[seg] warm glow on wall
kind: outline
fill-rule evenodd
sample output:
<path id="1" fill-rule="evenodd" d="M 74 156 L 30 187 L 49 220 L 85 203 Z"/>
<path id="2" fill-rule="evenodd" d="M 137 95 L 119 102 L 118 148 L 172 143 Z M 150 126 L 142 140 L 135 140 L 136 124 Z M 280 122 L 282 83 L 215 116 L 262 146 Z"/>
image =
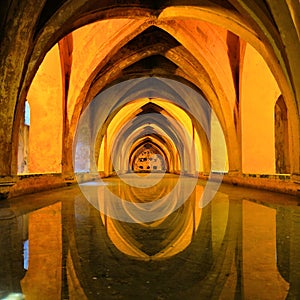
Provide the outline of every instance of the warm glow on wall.
<path id="1" fill-rule="evenodd" d="M 241 102 L 242 128 L 242 164 L 244 173 L 275 174 L 275 154 L 274 111 L 275 103 L 280 95 L 280 91 L 278 85 L 266 63 L 257 51 L 249 45 L 247 45 L 245 55 L 242 73 L 241 90 Z"/>
<path id="2" fill-rule="evenodd" d="M 62 78 L 58 46 L 57 45 L 48 52 L 37 73 L 32 83 L 27 96 L 28 101 L 30 105 L 30 118 L 29 141 L 29 173 L 61 172 L 62 142 L 62 120 L 63 116 L 62 111 Z"/>

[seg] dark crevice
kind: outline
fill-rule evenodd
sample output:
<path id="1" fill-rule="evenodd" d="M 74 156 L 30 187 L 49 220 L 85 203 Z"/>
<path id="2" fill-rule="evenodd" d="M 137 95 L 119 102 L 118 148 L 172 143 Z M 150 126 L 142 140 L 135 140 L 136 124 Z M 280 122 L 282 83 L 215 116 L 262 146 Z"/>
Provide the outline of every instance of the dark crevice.
<path id="1" fill-rule="evenodd" d="M 43 9 L 41 13 L 38 21 L 36 25 L 36 28 L 34 36 L 35 37 L 37 36 L 39 31 L 43 28 L 50 18 L 57 12 L 60 7 L 64 4 L 65 0 L 47 0 L 45 4 Z"/>

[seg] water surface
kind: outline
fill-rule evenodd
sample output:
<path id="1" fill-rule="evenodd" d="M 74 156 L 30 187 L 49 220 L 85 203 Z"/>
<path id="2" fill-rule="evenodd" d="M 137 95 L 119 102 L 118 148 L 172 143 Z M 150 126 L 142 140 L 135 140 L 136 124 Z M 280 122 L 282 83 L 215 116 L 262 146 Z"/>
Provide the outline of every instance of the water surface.
<path id="1" fill-rule="evenodd" d="M 117 178 L 105 179 L 105 187 L 97 184 L 93 187 L 93 200 L 89 202 L 77 186 L 15 198 L 0 203 L 0 299 L 4 299 L 13 293 L 20 293 L 28 299 L 216 299 L 300 299 L 300 208 L 296 197 L 281 194 L 222 185 L 212 200 L 204 207 L 199 205 L 206 182 L 199 181 L 189 198 L 182 201 L 183 189 L 172 193 L 178 180 L 177 176 L 167 176 L 152 187 L 133 186 Z M 143 223 L 140 215 L 112 203 L 111 194 L 121 198 L 139 208 L 141 204 L 151 203 L 153 207 L 143 206 L 143 215 L 151 214 L 151 210 L 163 211 L 163 217 Z M 112 213 L 128 212 L 130 223 L 111 217 Z M 164 197 L 164 206 L 158 201 Z"/>

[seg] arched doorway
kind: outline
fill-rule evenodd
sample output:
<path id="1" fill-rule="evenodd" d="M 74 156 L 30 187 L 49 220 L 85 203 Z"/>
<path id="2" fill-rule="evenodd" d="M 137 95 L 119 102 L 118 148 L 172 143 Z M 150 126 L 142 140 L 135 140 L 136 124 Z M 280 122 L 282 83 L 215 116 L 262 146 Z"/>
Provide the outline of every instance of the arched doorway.
<path id="1" fill-rule="evenodd" d="M 275 125 L 275 153 L 276 173 L 285 174 L 290 173 L 290 167 L 289 146 L 288 117 L 287 108 L 284 100 L 282 96 L 280 96 L 277 101 L 275 105 L 274 113 Z"/>
<path id="2" fill-rule="evenodd" d="M 166 170 L 165 161 L 164 157 L 163 156 L 157 148 L 153 145 L 149 143 L 147 143 L 143 145 L 143 146 L 138 152 L 135 158 L 133 163 L 132 170 L 135 172 L 161 172 Z"/>

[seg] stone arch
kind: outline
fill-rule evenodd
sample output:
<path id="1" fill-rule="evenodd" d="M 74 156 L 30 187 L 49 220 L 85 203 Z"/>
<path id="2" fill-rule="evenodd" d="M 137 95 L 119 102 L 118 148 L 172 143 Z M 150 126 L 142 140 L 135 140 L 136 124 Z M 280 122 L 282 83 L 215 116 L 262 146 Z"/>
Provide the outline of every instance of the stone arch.
<path id="1" fill-rule="evenodd" d="M 187 111 L 181 107 L 163 99 L 138 98 L 136 94 L 137 99 L 123 104 L 114 110 L 111 111 L 103 126 L 95 131 L 93 140 L 95 144 L 94 149 L 94 154 L 96 165 L 100 166 L 104 166 L 100 157 L 108 157 L 111 152 L 118 170 L 122 172 L 127 171 L 127 164 L 121 163 L 133 150 L 139 141 L 147 136 L 154 142 L 158 143 L 165 153 L 168 153 L 170 172 L 176 172 L 180 171 L 178 160 L 178 154 L 182 159 L 185 157 L 186 162 L 180 165 L 190 171 L 197 166 L 199 172 L 209 172 L 210 168 L 211 151 L 208 139 L 202 127 L 196 119 Z M 185 135 L 184 130 L 191 130 L 191 138 L 195 139 L 196 147 L 191 148 L 190 141 Z M 182 113 L 181 117 L 189 120 L 189 123 L 194 124 L 192 129 L 188 124 L 181 123 L 178 112 Z M 134 120 L 137 115 L 144 115 L 143 121 Z M 108 129 L 112 138 L 108 144 L 106 138 Z M 92 120 L 97 120 L 98 116 L 95 108 L 93 111 L 96 116 Z M 119 153 L 122 147 L 122 155 L 115 157 L 115 153 Z M 143 122 L 147 123 L 150 128 L 144 128 Z M 191 155 L 184 155 L 185 151 L 191 151 Z M 105 144 L 106 153 L 104 156 L 103 140 Z M 109 125 L 118 122 L 118 126 L 112 125 L 110 130 Z M 184 140 L 188 146 L 184 152 Z M 198 157 L 194 156 L 195 149 L 197 149 Z M 113 98 L 117 98 L 119 95 L 113 94 Z M 158 119 L 154 118 L 155 115 L 160 115 Z M 172 122 L 172 119 L 176 120 L 178 124 Z M 188 126 L 183 130 L 182 126 Z M 157 83 L 157 78 L 153 81 Z M 108 165 L 106 169 L 111 169 Z M 125 87 L 120 90 L 126 90 Z M 131 93 L 126 96 L 130 97 Z M 160 111 L 164 112 L 161 115 Z"/>
<path id="2" fill-rule="evenodd" d="M 167 160 L 167 156 L 159 146 L 155 143 L 150 141 L 146 141 L 141 143 L 137 149 L 133 152 L 129 158 L 132 162 L 130 168 L 131 166 L 131 171 L 136 172 L 148 172 L 169 171 L 169 161 Z"/>
<path id="3" fill-rule="evenodd" d="M 267 15 L 261 10 L 257 10 L 248 7 L 246 10 L 243 6 L 244 1 L 232 1 L 229 2 L 240 12 L 247 12 L 247 21 L 252 21 L 248 24 L 245 24 L 240 15 L 226 5 L 223 7 L 211 2 L 209 8 L 195 7 L 195 12 L 177 7 L 173 10 L 167 8 L 163 10 L 159 17 L 159 21 L 170 20 L 176 15 L 179 17 L 194 18 L 193 14 L 197 14 L 198 18 L 202 19 L 214 16 L 211 20 L 219 24 L 229 24 L 231 31 L 238 33 L 251 43 L 256 44 L 259 52 L 264 54 L 265 59 L 268 59 L 277 79 L 280 78 L 280 83 L 282 86 L 282 93 L 286 100 L 286 105 L 290 111 L 296 111 L 296 114 L 291 114 L 291 131 L 296 133 L 292 135 L 293 154 L 293 158 L 294 163 L 292 171 L 299 171 L 299 125 L 297 103 L 295 100 L 291 87 L 287 81 L 289 81 L 289 76 L 282 76 L 287 73 L 284 66 L 283 52 L 279 50 L 281 44 L 277 42 L 280 38 L 274 28 L 267 32 L 270 41 L 274 38 L 271 44 L 262 32 L 263 24 L 270 22 Z M 94 9 L 92 14 L 89 10 L 95 3 L 85 6 L 82 1 L 78 1 L 74 5 L 66 14 L 69 14 L 67 19 L 64 14 L 58 14 L 60 9 L 66 9 L 71 2 L 67 2 L 51 16 L 45 26 L 35 33 L 35 39 L 36 45 L 33 50 L 27 52 L 33 55 L 27 59 L 29 62 L 29 70 L 24 76 L 23 86 L 20 89 L 18 101 L 22 102 L 26 95 L 26 90 L 29 84 L 28 78 L 34 75 L 34 71 L 39 65 L 38 61 L 45 53 L 60 37 L 85 23 L 86 24 L 100 18 L 107 18 L 119 14 L 123 16 L 128 16 L 128 7 L 112 9 L 111 11 L 104 7 Z M 154 7 L 141 7 L 137 4 L 131 11 L 137 16 L 143 16 L 149 22 L 156 23 L 156 18 L 154 12 Z M 12 150 L 12 170 L 14 168 L 16 157 L 16 149 Z M 254 16 L 263 16 L 264 21 L 257 25 L 256 23 L 258 18 Z M 14 136 L 12 145 L 16 145 L 17 134 L 13 133 Z M 78 8 L 82 9 L 81 14 L 75 17 Z M 19 118 L 18 108 L 16 108 L 15 119 Z M 185 12 L 180 14 L 175 13 L 176 9 Z M 255 33 L 255 28 L 260 28 L 259 34 Z M 278 64 L 276 58 L 276 54 L 280 59 Z M 18 128 L 18 122 L 16 122 L 16 133 Z M 262 35 L 262 41 L 259 40 Z M 51 37 L 48 33 L 51 32 Z"/>

